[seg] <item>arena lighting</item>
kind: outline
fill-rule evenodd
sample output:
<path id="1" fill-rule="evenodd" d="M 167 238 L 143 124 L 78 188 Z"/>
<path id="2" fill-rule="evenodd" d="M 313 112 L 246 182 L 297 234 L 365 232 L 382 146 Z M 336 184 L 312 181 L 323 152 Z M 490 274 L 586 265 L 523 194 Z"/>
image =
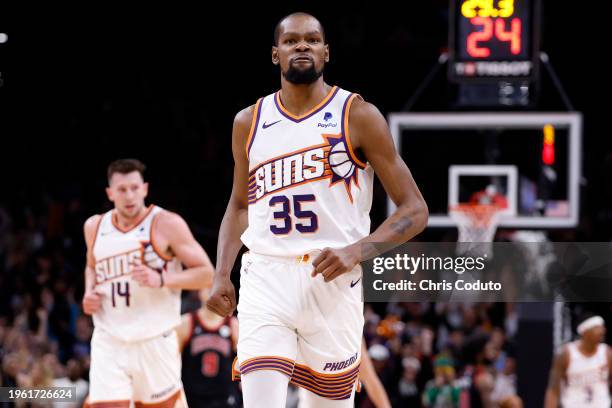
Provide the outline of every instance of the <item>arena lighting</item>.
<path id="1" fill-rule="evenodd" d="M 2 43 L 6 43 L 8 39 L 8 37 L 6 33 L 0 33 L 0 44 Z"/>

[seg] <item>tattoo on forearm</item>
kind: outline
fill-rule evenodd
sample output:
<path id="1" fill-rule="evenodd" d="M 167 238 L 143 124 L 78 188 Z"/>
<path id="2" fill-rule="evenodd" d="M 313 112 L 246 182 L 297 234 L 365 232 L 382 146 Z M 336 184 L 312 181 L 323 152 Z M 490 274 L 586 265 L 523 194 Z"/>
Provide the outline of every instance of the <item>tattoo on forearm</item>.
<path id="1" fill-rule="evenodd" d="M 390 225 L 393 230 L 397 233 L 401 235 L 403 235 L 412 225 L 413 224 L 409 217 L 403 215 L 400 219 Z"/>
<path id="2" fill-rule="evenodd" d="M 361 244 L 361 249 L 362 253 L 361 258 L 363 260 L 367 260 L 376 256 L 379 255 L 385 251 L 380 248 L 379 248 L 377 244 L 370 242 L 369 242 Z"/>

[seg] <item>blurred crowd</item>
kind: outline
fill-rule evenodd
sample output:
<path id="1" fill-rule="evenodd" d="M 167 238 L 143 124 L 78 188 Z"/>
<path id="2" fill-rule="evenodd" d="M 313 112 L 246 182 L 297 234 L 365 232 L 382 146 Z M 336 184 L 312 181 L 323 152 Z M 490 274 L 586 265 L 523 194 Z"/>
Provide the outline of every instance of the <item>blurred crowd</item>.
<path id="1" fill-rule="evenodd" d="M 379 377 L 388 393 L 393 406 L 430 407 L 522 407 L 521 403 L 516 394 L 516 363 L 513 339 L 519 325 L 513 303 L 449 303 L 384 303 L 385 310 L 377 312 L 373 307 L 381 304 L 366 304 L 364 333 L 368 346 L 368 351 Z M 358 397 L 358 407 L 373 407 L 365 394 Z"/>
<path id="2" fill-rule="evenodd" d="M 0 207 L 0 387 L 28 387 L 69 386 L 76 387 L 77 406 L 87 394 L 87 375 L 89 367 L 90 341 L 93 328 L 90 318 L 83 315 L 80 306 L 83 278 L 82 251 L 80 237 L 72 227 L 83 221 L 72 217 L 78 214 L 78 204 L 64 207 L 51 203 L 39 212 L 31 208 L 24 208 L 14 211 L 6 207 Z"/>

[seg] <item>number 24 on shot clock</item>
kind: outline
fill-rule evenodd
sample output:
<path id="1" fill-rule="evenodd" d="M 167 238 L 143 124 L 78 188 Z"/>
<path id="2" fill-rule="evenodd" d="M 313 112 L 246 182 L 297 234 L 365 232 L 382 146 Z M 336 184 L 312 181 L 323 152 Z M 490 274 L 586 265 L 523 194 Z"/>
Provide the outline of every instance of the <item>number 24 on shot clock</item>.
<path id="1" fill-rule="evenodd" d="M 533 76 L 534 60 L 536 56 L 537 32 L 535 24 L 539 10 L 538 0 L 451 0 L 452 23 L 450 33 L 450 54 L 451 60 L 450 72 L 452 78 L 513 77 L 525 78 Z"/>

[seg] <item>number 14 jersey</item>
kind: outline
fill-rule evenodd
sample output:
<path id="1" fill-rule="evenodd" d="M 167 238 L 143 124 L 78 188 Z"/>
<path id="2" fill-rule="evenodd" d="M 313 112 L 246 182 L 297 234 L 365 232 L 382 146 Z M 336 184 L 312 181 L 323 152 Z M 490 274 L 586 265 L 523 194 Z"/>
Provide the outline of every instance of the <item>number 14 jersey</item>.
<path id="1" fill-rule="evenodd" d="M 164 209 L 151 205 L 141 219 L 133 228 L 126 230 L 121 228 L 117 222 L 114 210 L 104 213 L 99 222 L 93 246 L 93 254 L 95 261 L 95 280 L 96 290 L 102 294 L 102 309 L 93 315 L 94 327 L 103 329 L 113 336 L 124 341 L 138 341 L 157 336 L 172 329 L 180 323 L 180 290 L 165 288 L 151 288 L 142 286 L 131 278 L 131 267 L 138 264 L 144 264 L 157 271 L 165 270 L 169 273 L 179 273 L 183 267 L 177 258 L 167 256 L 156 248 L 153 231 L 157 215 Z"/>

